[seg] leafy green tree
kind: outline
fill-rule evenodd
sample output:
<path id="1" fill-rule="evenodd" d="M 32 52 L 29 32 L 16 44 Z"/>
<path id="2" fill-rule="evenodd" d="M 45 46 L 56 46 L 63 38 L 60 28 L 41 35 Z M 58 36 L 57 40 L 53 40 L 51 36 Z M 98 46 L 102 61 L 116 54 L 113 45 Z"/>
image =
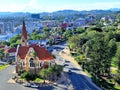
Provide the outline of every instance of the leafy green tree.
<path id="1" fill-rule="evenodd" d="M 50 35 L 50 30 L 52 30 L 48 27 L 44 27 L 46 28 L 43 28 L 43 30 L 47 37 Z"/>
<path id="2" fill-rule="evenodd" d="M 66 30 L 63 34 L 63 36 L 67 38 L 71 36 L 72 36 L 72 31 L 70 30 Z"/>
<path id="3" fill-rule="evenodd" d="M 48 70 L 43 68 L 39 73 L 39 74 L 44 80 L 44 84 L 45 82 L 46 77 L 47 79 Z"/>
<path id="4" fill-rule="evenodd" d="M 16 35 L 16 36 L 12 38 L 9 40 L 10 44 L 15 43 L 16 43 L 16 41 L 21 39 L 21 36 L 20 35 Z"/>
<path id="5" fill-rule="evenodd" d="M 87 43 L 89 48 L 87 52 L 89 54 L 87 54 L 91 59 L 90 63 L 91 63 L 88 68 L 90 69 L 90 70 L 93 74 L 94 75 L 97 77 L 101 76 L 99 75 L 104 75 L 106 73 L 110 73 L 106 71 L 108 70 L 106 69 L 110 68 L 111 62 L 110 57 L 109 59 L 109 54 L 110 48 L 109 50 L 108 46 L 106 42 L 104 42 L 104 39 L 100 37 L 97 37 L 91 40 Z"/>
<path id="6" fill-rule="evenodd" d="M 118 69 L 120 73 L 120 47 L 119 45 L 116 52 L 117 63 Z"/>
<path id="7" fill-rule="evenodd" d="M 75 30 L 75 33 L 79 34 L 84 32 L 85 31 L 84 28 L 80 28 L 82 27 L 78 28 Z"/>
<path id="8" fill-rule="evenodd" d="M 0 57 L 1 61 L 4 56 L 4 49 L 0 49 Z"/>

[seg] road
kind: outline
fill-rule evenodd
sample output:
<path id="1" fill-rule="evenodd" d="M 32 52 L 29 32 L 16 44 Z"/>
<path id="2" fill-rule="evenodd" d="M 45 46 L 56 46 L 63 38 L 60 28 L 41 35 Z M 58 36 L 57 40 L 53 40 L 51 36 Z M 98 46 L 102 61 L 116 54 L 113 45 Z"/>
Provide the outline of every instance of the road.
<path id="1" fill-rule="evenodd" d="M 8 81 L 16 74 L 13 74 L 14 70 L 15 70 L 15 66 L 14 65 L 10 65 L 12 66 L 9 66 L 5 69 L 1 71 L 0 72 L 0 90 L 36 90 L 36 89 L 24 87 L 25 86 L 15 83 L 8 83 Z"/>
<path id="2" fill-rule="evenodd" d="M 9 66 L 3 70 L 1 71 L 0 72 L 0 90 L 66 90 L 68 89 L 64 86 L 66 85 L 60 84 L 56 85 L 58 86 L 54 85 L 45 85 L 41 87 L 38 89 L 33 88 L 25 87 L 23 85 L 16 83 L 9 83 L 8 81 L 13 78 L 11 77 L 14 77 L 16 75 L 13 73 L 15 69 L 15 67 L 16 66 L 12 65 L 10 66 Z"/>
<path id="3" fill-rule="evenodd" d="M 84 74 L 83 73 L 82 69 L 77 67 L 76 65 L 69 60 L 65 60 L 63 56 L 62 58 L 59 54 L 60 51 L 63 50 L 63 49 L 64 44 L 60 45 L 62 46 L 58 45 L 59 46 L 55 45 L 55 49 L 53 50 L 53 54 L 57 55 L 56 56 L 56 60 L 58 60 L 56 62 L 62 65 L 64 65 L 64 71 L 69 80 L 68 79 L 68 83 L 73 85 L 73 90 L 102 90 L 94 84 L 89 77 Z M 72 72 L 72 74 L 69 74 L 68 71 L 69 70 L 73 71 Z M 65 49 L 66 47 L 67 46 L 64 47 Z M 54 49 L 54 46 L 53 47 Z"/>
<path id="4" fill-rule="evenodd" d="M 61 57 L 59 54 L 59 52 L 65 48 L 67 46 L 63 44 L 60 46 L 61 45 L 56 46 L 58 45 L 52 47 L 53 51 L 52 49 L 52 53 L 56 55 L 56 62 L 59 64 L 64 65 L 64 73 L 67 78 L 65 82 L 63 82 L 60 84 L 58 84 L 58 86 L 53 85 L 49 86 L 40 87 L 39 90 L 100 90 L 93 82 L 89 80 L 87 76 L 84 75 L 82 69 L 76 67 L 76 65 L 68 60 L 62 59 L 65 57 Z M 10 66 L 5 69 L 1 71 L 0 72 L 0 90 L 37 90 L 37 89 L 25 87 L 22 85 L 15 83 L 8 83 L 8 79 L 9 80 L 16 74 L 13 74 L 14 69 L 15 71 L 15 67 L 16 66 L 12 65 Z M 73 89 L 66 89 L 66 87 L 67 87 L 72 84 L 73 85 Z M 70 74 L 69 75 L 68 70 L 71 70 L 72 72 L 72 74 Z"/>

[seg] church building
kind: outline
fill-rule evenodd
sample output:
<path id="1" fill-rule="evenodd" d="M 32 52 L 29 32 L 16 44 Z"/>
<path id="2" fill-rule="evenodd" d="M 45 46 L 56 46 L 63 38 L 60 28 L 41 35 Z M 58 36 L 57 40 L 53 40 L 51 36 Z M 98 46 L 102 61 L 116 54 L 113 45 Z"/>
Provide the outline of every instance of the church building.
<path id="1" fill-rule="evenodd" d="M 53 55 L 51 55 L 51 53 L 43 46 L 39 46 L 41 45 L 35 44 L 29 45 L 28 42 L 28 38 L 26 28 L 24 20 L 23 22 L 22 30 L 21 39 L 21 45 L 18 45 L 16 52 L 16 71 L 17 73 L 24 70 L 30 72 L 34 74 L 39 72 L 42 68 L 47 68 L 53 64 L 55 63 Z"/>

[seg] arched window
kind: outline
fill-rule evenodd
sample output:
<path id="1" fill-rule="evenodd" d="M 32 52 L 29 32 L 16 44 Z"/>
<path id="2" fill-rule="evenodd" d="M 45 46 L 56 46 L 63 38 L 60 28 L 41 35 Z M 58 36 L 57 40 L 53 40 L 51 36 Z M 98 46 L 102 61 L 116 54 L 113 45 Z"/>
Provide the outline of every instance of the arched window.
<path id="1" fill-rule="evenodd" d="M 39 64 L 40 68 L 42 66 L 42 62 L 40 62 Z"/>
<path id="2" fill-rule="evenodd" d="M 31 57 L 29 61 L 30 67 L 35 67 L 34 59 L 32 58 Z"/>
<path id="3" fill-rule="evenodd" d="M 24 40 L 21 41 L 24 42 Z"/>
<path id="4" fill-rule="evenodd" d="M 22 62 L 22 66 L 25 66 L 25 62 Z"/>
<path id="5" fill-rule="evenodd" d="M 51 66 L 52 65 L 50 61 L 49 66 Z"/>

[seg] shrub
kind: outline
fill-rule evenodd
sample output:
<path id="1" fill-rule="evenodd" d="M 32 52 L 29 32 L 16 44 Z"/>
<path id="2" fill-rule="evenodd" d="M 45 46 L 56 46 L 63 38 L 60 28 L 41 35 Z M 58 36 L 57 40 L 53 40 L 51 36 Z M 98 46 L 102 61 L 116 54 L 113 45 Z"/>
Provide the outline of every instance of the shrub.
<path id="1" fill-rule="evenodd" d="M 115 78 L 115 79 L 120 85 L 120 74 L 117 74 Z"/>
<path id="2" fill-rule="evenodd" d="M 25 78 L 27 81 L 31 80 L 35 80 L 36 76 L 33 74 L 29 72 L 24 72 L 21 74 L 21 78 Z"/>

